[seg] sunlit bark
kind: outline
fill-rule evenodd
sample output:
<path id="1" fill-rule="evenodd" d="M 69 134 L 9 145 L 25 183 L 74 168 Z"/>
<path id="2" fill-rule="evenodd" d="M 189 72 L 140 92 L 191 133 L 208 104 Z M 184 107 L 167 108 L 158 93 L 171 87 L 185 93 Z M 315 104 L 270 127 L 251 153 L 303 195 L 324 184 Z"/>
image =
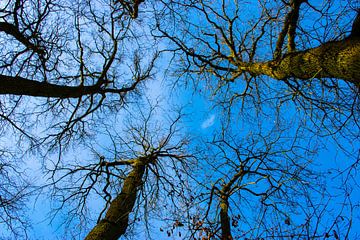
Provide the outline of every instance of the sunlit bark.
<path id="1" fill-rule="evenodd" d="M 240 64 L 239 70 L 246 71 L 254 75 L 266 75 L 276 79 L 283 79 L 293 77 L 301 79 L 322 78 L 334 78 L 341 79 L 358 84 L 360 83 L 360 38 L 349 38 L 344 40 L 331 42 L 326 43 L 318 47 L 302 51 L 291 53 L 278 60 L 273 60 L 266 62 Z"/>

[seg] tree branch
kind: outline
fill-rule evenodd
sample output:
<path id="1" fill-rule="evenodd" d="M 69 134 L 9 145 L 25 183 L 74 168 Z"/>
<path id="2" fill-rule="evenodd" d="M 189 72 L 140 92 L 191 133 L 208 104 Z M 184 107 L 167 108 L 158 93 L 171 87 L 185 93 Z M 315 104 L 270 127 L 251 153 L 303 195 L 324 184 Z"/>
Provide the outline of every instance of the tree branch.
<path id="1" fill-rule="evenodd" d="M 102 87 L 101 85 L 79 86 L 70 86 L 58 85 L 45 82 L 41 82 L 28 79 L 17 76 L 16 77 L 8 76 L 0 74 L 0 94 L 22 95 L 38 97 L 43 97 L 62 98 L 60 99 L 69 98 L 78 98 L 85 95 L 99 94 L 110 93 L 117 93 L 119 94 L 128 92 L 135 89 L 136 85 L 143 79 L 138 79 L 129 87 L 124 87 L 119 89 L 111 88 L 107 89 Z"/>
<path id="2" fill-rule="evenodd" d="M 281 58 L 281 52 L 286 34 L 287 34 L 288 38 L 288 52 L 292 52 L 295 51 L 295 38 L 296 28 L 299 17 L 300 5 L 306 1 L 304 0 L 294 0 L 290 3 L 292 8 L 290 11 L 286 16 L 283 28 L 280 33 L 276 44 L 276 48 L 274 54 L 274 59 L 278 59 Z"/>
<path id="3" fill-rule="evenodd" d="M 4 32 L 9 35 L 13 36 L 14 38 L 20 42 L 29 49 L 30 49 L 42 56 L 46 53 L 45 52 L 41 47 L 37 46 L 30 42 L 29 38 L 27 37 L 22 33 L 20 31 L 17 26 L 6 22 L 0 22 L 0 32 Z"/>

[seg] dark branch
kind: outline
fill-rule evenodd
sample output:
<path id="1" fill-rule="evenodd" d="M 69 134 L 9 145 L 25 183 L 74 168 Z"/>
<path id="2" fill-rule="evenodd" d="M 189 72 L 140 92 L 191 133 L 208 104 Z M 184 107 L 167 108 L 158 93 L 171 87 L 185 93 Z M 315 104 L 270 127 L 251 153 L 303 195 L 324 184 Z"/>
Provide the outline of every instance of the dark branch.
<path id="1" fill-rule="evenodd" d="M 44 50 L 40 47 L 35 45 L 32 43 L 31 42 L 28 37 L 27 37 L 22 33 L 20 31 L 17 26 L 14 25 L 6 22 L 0 22 L 0 32 L 4 32 L 12 36 L 17 40 L 20 42 L 29 49 L 31 49 L 36 52 L 40 55 L 44 55 L 45 54 Z"/>
<path id="2" fill-rule="evenodd" d="M 119 94 L 128 92 L 135 89 L 136 85 L 143 79 L 139 79 L 133 83 L 130 87 L 126 87 L 118 89 L 110 89 L 102 88 L 101 85 L 81 86 L 69 86 L 59 85 L 31 80 L 17 76 L 15 77 L 3 75 L 0 74 L 0 94 L 22 95 L 38 97 L 66 98 L 77 98 L 86 95 L 100 94 L 111 93 L 117 93 Z"/>

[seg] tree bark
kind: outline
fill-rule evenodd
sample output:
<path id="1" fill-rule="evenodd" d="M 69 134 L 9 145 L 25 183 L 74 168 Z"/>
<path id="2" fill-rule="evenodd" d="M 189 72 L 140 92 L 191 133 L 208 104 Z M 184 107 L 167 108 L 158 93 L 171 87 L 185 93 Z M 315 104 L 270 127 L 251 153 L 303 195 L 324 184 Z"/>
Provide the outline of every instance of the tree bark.
<path id="1" fill-rule="evenodd" d="M 37 97 L 42 97 L 59 98 L 63 99 L 68 98 L 78 98 L 85 95 L 100 94 L 111 93 L 115 93 L 120 94 L 129 92 L 135 89 L 136 86 L 140 81 L 133 82 L 129 87 L 115 88 L 106 88 L 99 84 L 92 85 L 86 86 L 70 86 L 53 84 L 46 82 L 41 82 L 20 77 L 21 76 L 8 76 L 0 74 L 0 95 L 23 95 Z"/>
<path id="2" fill-rule="evenodd" d="M 231 230 L 230 219 L 228 215 L 228 207 L 229 205 L 227 196 L 222 195 L 221 197 L 220 204 L 220 217 L 222 234 L 221 236 L 221 240 L 232 240 Z"/>
<path id="3" fill-rule="evenodd" d="M 234 175 L 233 176 L 227 184 L 223 185 L 223 186 L 220 192 L 220 221 L 222 234 L 221 236 L 221 240 L 232 240 L 233 238 L 231 233 L 231 229 L 230 218 L 228 213 L 229 209 L 229 197 L 231 194 L 231 189 L 234 184 L 238 181 L 242 179 L 244 177 L 243 176 L 248 172 L 244 171 L 243 166 L 241 166 L 238 172 Z"/>
<path id="4" fill-rule="evenodd" d="M 339 41 L 328 42 L 318 47 L 302 51 L 299 51 L 285 55 L 281 59 L 264 62 L 254 63 L 239 63 L 239 70 L 248 72 L 254 75 L 266 75 L 275 79 L 282 80 L 290 77 L 294 77 L 300 79 L 323 78 L 335 78 L 340 79 L 360 85 L 360 37 L 352 37 Z"/>
<path id="5" fill-rule="evenodd" d="M 136 201 L 139 188 L 142 184 L 142 179 L 146 166 L 144 162 L 140 159 L 134 164 L 133 169 L 125 179 L 121 193 L 112 201 L 104 219 L 101 220 L 92 230 L 87 236 L 84 240 L 115 240 L 124 234 L 129 224 L 129 216 L 132 211 Z"/>
<path id="6" fill-rule="evenodd" d="M 31 80 L 17 76 L 15 77 L 3 75 L 0 74 L 0 94 L 23 95 L 38 97 L 43 97 L 66 98 L 77 98 L 83 95 L 94 94 L 99 92 L 99 86 L 94 85 L 92 86 L 69 86 L 59 85 Z"/>

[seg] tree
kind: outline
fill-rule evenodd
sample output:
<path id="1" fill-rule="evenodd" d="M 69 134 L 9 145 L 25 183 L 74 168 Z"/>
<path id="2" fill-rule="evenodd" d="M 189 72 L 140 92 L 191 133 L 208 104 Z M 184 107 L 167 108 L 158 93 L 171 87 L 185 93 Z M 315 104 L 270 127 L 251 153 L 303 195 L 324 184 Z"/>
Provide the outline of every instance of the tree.
<path id="1" fill-rule="evenodd" d="M 344 219 L 338 229 L 334 226 L 334 222 L 328 221 L 326 212 L 330 211 L 335 215 L 334 220 L 342 217 L 345 212 L 333 212 L 326 202 L 337 197 L 325 183 L 327 174 L 315 165 L 321 159 L 316 159 L 315 149 L 303 148 L 303 142 L 301 134 L 297 133 L 293 137 L 290 127 L 254 132 L 243 138 L 235 135 L 230 131 L 222 132 L 205 144 L 206 154 L 202 153 L 202 167 L 212 173 L 198 179 L 203 189 L 196 197 L 204 208 L 197 216 L 197 221 L 193 230 L 193 237 L 203 237 L 207 239 L 314 239 L 333 234 L 332 230 L 343 236 L 339 238 L 348 238 L 351 225 L 351 219 Z"/>
<path id="2" fill-rule="evenodd" d="M 52 218 L 65 213 L 63 220 L 65 228 L 73 238 L 102 239 L 135 238 L 137 228 L 145 229 L 147 238 L 158 235 L 208 239 L 265 238 L 346 238 L 357 235 L 351 231 L 359 205 L 355 198 L 359 127 L 358 123 L 359 59 L 358 13 L 349 1 L 327 2 L 320 6 L 304 0 L 277 1 L 165 1 L 141 1 L 87 0 L 75 2 L 64 0 L 16 0 L 0 3 L 0 119 L 2 127 L 0 174 L 1 188 L 0 209 L 10 230 L 26 228 L 19 205 L 33 193 L 43 195 L 53 203 Z M 207 102 L 222 119 L 210 129 L 195 130 L 191 118 L 174 110 L 176 104 L 189 104 L 182 82 L 189 86 L 193 96 L 210 96 Z M 163 60 L 170 62 L 165 77 L 167 84 L 172 85 L 175 100 L 169 94 L 164 102 L 171 106 L 161 108 L 148 97 L 146 88 L 152 78 L 159 78 L 165 67 Z M 328 146 L 329 136 L 334 137 L 341 157 L 346 157 L 350 166 L 335 166 L 335 171 L 330 163 L 323 163 L 316 153 Z M 46 180 L 36 187 L 30 186 L 23 170 L 28 167 L 27 156 L 40 158 Z M 334 189 L 326 180 L 331 178 L 341 186 Z M 91 201 L 96 201 L 96 208 L 91 208 Z"/>
<path id="3" fill-rule="evenodd" d="M 59 3 L 52 1 L 18 1 L 6 1 L 2 10 L 0 29 L 2 39 L 2 56 L 0 82 L 1 89 L 0 93 L 6 103 L 6 109 L 2 110 L 2 120 L 7 121 L 20 131 L 27 132 L 31 124 L 26 121 L 20 121 L 21 117 L 17 110 L 25 99 L 31 101 L 31 106 L 28 112 L 22 113 L 39 119 L 49 116 L 60 119 L 45 127 L 49 130 L 41 142 L 48 140 L 58 143 L 67 142 L 74 132 L 81 132 L 86 133 L 90 119 L 96 121 L 96 110 L 117 110 L 130 100 L 130 93 L 133 97 L 144 81 L 151 78 L 151 73 L 157 56 L 156 51 L 149 51 L 148 64 L 145 64 L 139 53 L 148 50 L 144 44 L 137 46 L 136 41 L 142 39 L 141 32 L 134 37 L 130 30 L 131 20 L 126 18 L 128 12 L 119 10 L 118 5 L 110 1 L 86 1 L 72 5 L 66 1 Z M 36 96 L 36 100 L 31 99 Z"/>
<path id="4" fill-rule="evenodd" d="M 174 44 L 171 50 L 178 59 L 179 64 L 175 67 L 181 76 L 187 75 L 187 79 L 202 80 L 215 96 L 220 96 L 222 105 L 230 106 L 240 101 L 246 106 L 258 108 L 270 103 L 272 108 L 280 108 L 290 102 L 295 103 L 295 107 L 303 111 L 323 134 L 335 133 L 339 128 L 346 128 L 349 121 L 358 126 L 358 110 L 359 48 L 359 38 L 357 33 L 356 12 L 350 1 L 342 1 L 337 4 L 330 2 L 322 3 L 299 0 L 289 1 L 212 1 L 171 1 L 171 5 L 164 1 L 164 14 L 158 17 L 162 19 L 167 13 L 174 21 L 158 21 L 158 31 L 153 32 L 156 36 L 170 40 Z"/>
<path id="5" fill-rule="evenodd" d="M 359 144 L 358 103 L 359 76 L 358 67 L 360 58 L 359 39 L 357 32 L 358 11 L 346 1 L 336 4 L 329 2 L 317 5 L 308 1 L 201 1 L 162 1 L 165 10 L 158 15 L 157 29 L 152 33 L 159 38 L 169 40 L 173 46 L 167 50 L 172 53 L 176 63 L 173 68 L 184 82 L 200 92 L 206 88 L 211 91 L 203 91 L 215 100 L 215 105 L 222 107 L 227 114 L 228 123 L 223 123 L 223 127 L 236 125 L 234 114 L 241 112 L 240 117 L 249 116 L 251 121 L 256 118 L 268 121 L 288 122 L 309 129 L 307 137 L 334 135 L 338 145 L 347 155 L 351 170 L 358 162 L 358 149 L 355 145 Z M 238 153 L 243 146 L 234 143 L 224 136 L 221 140 L 230 147 L 222 147 L 219 142 L 214 143 L 227 160 L 220 161 L 219 165 L 214 164 L 215 160 L 209 161 L 214 165 L 213 172 L 217 171 L 223 163 L 227 168 L 224 175 L 223 184 L 206 190 L 211 193 L 209 203 L 213 198 L 219 198 L 218 203 L 219 217 L 207 223 L 209 227 L 204 227 L 204 220 L 195 222 L 201 231 L 223 239 L 231 238 L 229 211 L 230 189 L 240 187 L 235 185 L 247 174 L 239 165 L 230 174 L 226 174 L 231 168 L 228 163 L 233 161 L 228 150 Z M 321 236 L 329 237 L 332 231 L 325 228 L 320 230 L 316 227 L 320 221 L 321 211 L 313 207 L 301 207 L 308 216 L 316 216 L 318 223 L 309 221 L 299 228 L 306 232 L 305 236 L 295 230 L 291 233 L 267 224 L 265 229 L 255 229 L 258 225 L 256 221 L 249 222 L 249 232 L 237 236 L 250 236 L 250 239 L 294 236 L 315 238 Z M 342 232 L 347 239 L 352 220 L 349 220 Z M 271 169 L 285 172 L 287 168 L 282 165 Z M 325 211 L 327 203 L 322 203 L 316 206 Z M 339 229 L 333 231 L 333 237 L 338 238 Z M 284 221 L 287 226 L 291 221 L 286 217 Z M 252 198 L 248 196 L 244 201 L 252 202 Z M 264 223 L 273 219 L 264 217 Z M 291 188 L 284 191 L 286 193 L 292 192 Z M 250 205 L 247 210 L 257 208 Z M 280 229 L 271 233 L 269 229 Z M 255 230 L 264 231 L 256 235 Z M 250 189 L 252 193 L 256 196 L 257 192 Z M 308 197 L 307 202 L 312 202 L 312 198 Z M 350 174 L 346 169 L 343 174 Z M 350 193 L 345 190 L 344 196 Z M 270 158 L 263 162 L 271 162 Z M 239 159 L 236 154 L 233 159 Z M 169 16 L 167 21 L 162 20 Z M 217 176 L 212 182 L 216 182 Z M 248 219 L 240 214 L 242 218 Z"/>
<path id="6" fill-rule="evenodd" d="M 1 159 L 1 178 L 4 187 L 1 193 L 1 209 L 4 210 L 3 219 L 11 228 L 15 228 L 15 220 L 23 221 L 20 217 L 22 198 L 28 194 L 26 181 L 21 183 L 24 174 L 20 173 L 27 167 L 19 168 L 14 166 L 15 158 L 18 166 L 25 166 L 30 163 L 21 160 L 28 158 L 27 152 L 43 159 L 55 158 L 51 151 L 58 151 L 59 166 L 68 147 L 75 142 L 84 141 L 93 134 L 94 130 L 103 123 L 105 114 L 115 113 L 131 102 L 133 97 L 138 103 L 143 82 L 151 79 L 154 65 L 158 56 L 155 49 L 149 49 L 145 44 L 143 32 L 131 32 L 132 26 L 137 24 L 127 17 L 137 15 L 138 2 L 131 9 L 121 8 L 126 2 L 117 3 L 110 1 L 85 1 L 74 4 L 69 1 L 17 1 L 3 1 L 0 5 L 0 39 L 1 43 L 0 82 L 1 107 L 0 118 L 3 130 L 2 138 L 12 140 L 14 145 L 1 144 L 1 153 L 14 153 Z M 145 60 L 139 53 L 149 53 Z M 45 159 L 43 165 L 48 165 Z"/>
<path id="7" fill-rule="evenodd" d="M 25 209 L 22 207 L 25 203 L 31 193 L 30 185 L 24 177 L 22 172 L 19 170 L 14 161 L 17 161 L 11 153 L 3 151 L 0 152 L 0 180 L 1 184 L 0 189 L 0 224 L 4 224 L 8 230 L 12 233 L 14 237 L 22 237 L 21 230 L 30 227 L 26 220 L 25 213 Z"/>
<path id="8" fill-rule="evenodd" d="M 125 234 L 127 229 L 133 225 L 140 218 L 146 218 L 152 211 L 159 210 L 156 206 L 166 195 L 184 199 L 188 189 L 186 180 L 180 173 L 185 173 L 192 163 L 193 156 L 186 153 L 186 146 L 188 142 L 186 138 L 182 138 L 177 127 L 181 115 L 179 115 L 169 123 L 169 127 L 165 127 L 163 118 L 161 122 L 154 120 L 156 113 L 162 112 L 155 106 L 150 108 L 148 112 L 144 112 L 148 105 L 140 105 L 134 109 L 136 113 L 129 113 L 127 123 L 121 134 L 110 130 L 114 125 L 104 126 L 103 132 L 108 134 L 109 146 L 94 143 L 88 146 L 89 151 L 93 152 L 95 160 L 78 161 L 76 165 L 74 159 L 70 162 L 58 163 L 48 170 L 52 179 L 53 193 L 53 198 L 58 200 L 61 204 L 57 211 L 61 211 L 64 206 L 73 206 L 69 215 L 69 221 L 81 217 L 83 222 L 89 217 L 85 212 L 86 204 L 94 194 L 99 198 L 103 199 L 104 206 L 100 212 L 97 222 L 85 239 L 116 239 Z M 102 142 L 107 142 L 103 136 Z M 137 214 L 132 216 L 133 211 Z M 180 200 L 173 200 L 174 203 Z"/>

